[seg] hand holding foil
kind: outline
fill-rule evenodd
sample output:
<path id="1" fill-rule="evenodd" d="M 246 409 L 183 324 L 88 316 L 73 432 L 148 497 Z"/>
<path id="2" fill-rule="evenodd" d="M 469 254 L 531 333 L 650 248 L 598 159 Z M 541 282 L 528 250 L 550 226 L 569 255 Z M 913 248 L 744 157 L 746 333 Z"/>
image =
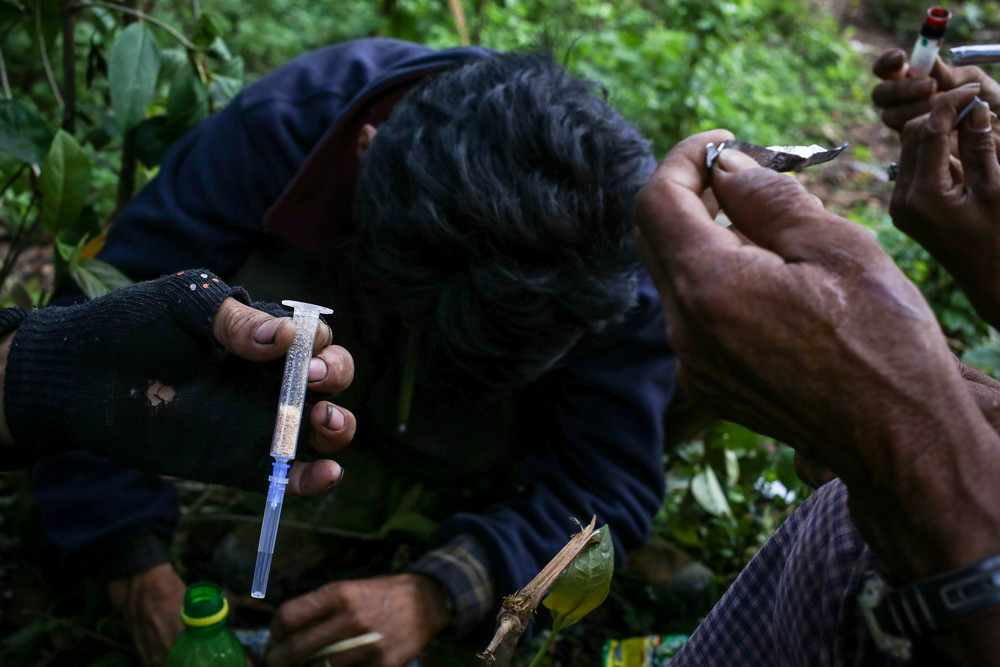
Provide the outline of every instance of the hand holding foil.
<path id="1" fill-rule="evenodd" d="M 809 146 L 773 146 L 765 147 L 745 142 L 735 140 L 723 141 L 718 147 L 710 142 L 707 146 L 706 166 L 711 167 L 720 152 L 726 148 L 732 148 L 740 151 L 748 155 L 756 161 L 760 166 L 782 172 L 799 170 L 809 166 L 823 163 L 833 160 L 848 146 L 848 141 L 835 148 L 827 149 L 814 144 Z"/>

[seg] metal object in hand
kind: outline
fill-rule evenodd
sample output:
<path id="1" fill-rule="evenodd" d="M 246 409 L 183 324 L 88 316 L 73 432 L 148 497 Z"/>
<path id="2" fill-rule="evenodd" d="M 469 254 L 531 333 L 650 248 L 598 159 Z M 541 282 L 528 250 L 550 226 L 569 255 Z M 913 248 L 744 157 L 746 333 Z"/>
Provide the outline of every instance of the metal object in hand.
<path id="1" fill-rule="evenodd" d="M 1000 61 L 1000 44 L 990 44 L 986 45 L 974 45 L 970 46 L 954 47 L 950 49 L 953 64 L 958 66 L 995 63 Z"/>

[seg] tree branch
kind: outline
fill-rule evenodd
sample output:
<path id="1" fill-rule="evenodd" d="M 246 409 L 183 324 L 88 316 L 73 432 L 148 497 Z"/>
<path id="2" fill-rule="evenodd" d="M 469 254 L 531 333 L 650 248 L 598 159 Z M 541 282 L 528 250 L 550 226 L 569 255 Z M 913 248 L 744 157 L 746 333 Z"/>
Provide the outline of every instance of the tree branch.
<path id="1" fill-rule="evenodd" d="M 196 51 L 200 50 L 198 46 L 191 42 L 170 25 L 140 10 L 120 4 L 106 2 L 94 1 L 92 2 L 80 2 L 71 6 L 75 9 L 78 8 L 84 9 L 101 8 L 109 9 L 123 13 L 148 22 L 164 30 L 177 40 L 187 49 Z"/>

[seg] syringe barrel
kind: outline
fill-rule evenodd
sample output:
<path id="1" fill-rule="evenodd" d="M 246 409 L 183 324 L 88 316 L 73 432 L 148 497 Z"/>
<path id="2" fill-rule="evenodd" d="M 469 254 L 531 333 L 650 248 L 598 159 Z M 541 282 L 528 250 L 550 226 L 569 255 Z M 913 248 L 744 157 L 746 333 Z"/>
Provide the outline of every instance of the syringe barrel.
<path id="1" fill-rule="evenodd" d="M 252 597 L 261 598 L 265 595 L 283 501 L 286 486 L 288 482 L 287 474 L 290 464 L 285 460 L 279 459 L 272 464 L 273 468 L 272 474 L 269 478 L 269 486 L 260 536 L 256 563 L 251 593 Z"/>
<path id="2" fill-rule="evenodd" d="M 293 320 L 296 330 L 294 341 L 286 356 L 284 375 L 280 393 L 276 423 L 270 453 L 272 457 L 291 459 L 295 457 L 308 378 L 309 368 L 319 315 L 333 313 L 330 309 L 306 303 L 286 300 L 281 303 L 293 307 Z"/>

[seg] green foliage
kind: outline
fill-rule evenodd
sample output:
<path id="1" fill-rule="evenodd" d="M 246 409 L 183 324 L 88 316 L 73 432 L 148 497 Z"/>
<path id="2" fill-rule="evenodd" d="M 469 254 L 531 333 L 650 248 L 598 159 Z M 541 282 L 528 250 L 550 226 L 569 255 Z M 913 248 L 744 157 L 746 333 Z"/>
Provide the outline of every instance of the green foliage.
<path id="1" fill-rule="evenodd" d="M 142 23 L 134 23 L 123 30 L 112 47 L 108 64 L 108 77 L 110 85 L 111 105 L 120 128 L 124 132 L 130 130 L 145 118 L 147 109 L 153 98 L 160 66 L 159 48 L 152 31 Z"/>
<path id="2" fill-rule="evenodd" d="M 809 494 L 809 489 L 797 478 L 792 461 L 794 453 L 790 448 L 732 423 L 716 422 L 709 426 L 699 437 L 679 446 L 667 458 L 667 496 L 656 523 L 656 530 L 664 537 L 679 545 L 726 580 L 735 575 L 763 544 L 781 521 Z"/>
<path id="3" fill-rule="evenodd" d="M 13 239 L 0 276 L 7 293 L 0 295 L 0 304 L 20 303 L 45 304 L 50 294 L 7 279 L 19 253 L 30 245 L 51 241 L 56 287 L 64 280 L 73 279 L 87 296 L 96 296 L 129 282 L 121 272 L 93 258 L 114 213 L 152 173 L 168 146 L 199 120 L 228 102 L 241 87 L 244 69 L 243 59 L 231 55 L 222 37 L 229 23 L 211 12 L 187 19 L 190 40 L 178 29 L 152 18 L 134 21 L 132 16 L 92 5 L 64 5 L 55 0 L 34 0 L 21 4 L 6 2 L 0 5 L 4 56 L 26 64 L 10 78 L 8 100 L 0 104 L 0 199 L 3 209 L 0 221 Z M 73 38 L 76 61 L 54 72 L 63 39 Z M 62 34 L 63 11 L 71 12 L 72 34 Z M 160 50 L 158 32 L 174 41 L 170 48 Z"/>
<path id="4" fill-rule="evenodd" d="M 866 67 L 838 33 L 833 17 L 796 0 L 701 2 L 694 0 L 670 0 L 654 5 L 636 0 L 624 0 L 613 4 L 600 0 L 523 0 L 479 3 L 468 18 L 474 42 L 501 50 L 528 49 L 548 43 L 572 70 L 606 86 L 611 102 L 653 139 L 660 152 L 692 132 L 725 126 L 747 141 L 766 144 L 783 143 L 840 142 L 839 125 L 867 103 L 867 90 L 856 75 Z M 399 0 L 391 35 L 444 46 L 456 43 L 454 29 L 445 4 L 425 0 Z"/>
<path id="5" fill-rule="evenodd" d="M 89 157 L 75 139 L 60 129 L 53 140 L 48 154 L 41 167 L 41 173 L 38 180 L 38 191 L 41 198 L 41 225 L 52 234 L 56 235 L 76 221 L 82 212 L 89 190 L 91 175 L 91 163 Z"/>
<path id="6" fill-rule="evenodd" d="M 44 118 L 30 107 L 16 100 L 0 101 L 0 151 L 7 153 L 18 160 L 31 164 L 41 164 L 53 139 L 53 135 Z"/>
<path id="7" fill-rule="evenodd" d="M 585 547 L 561 574 L 543 602 L 553 615 L 553 632 L 557 632 L 578 622 L 602 603 L 608 595 L 614 567 L 614 548 L 608 527 L 606 524 L 598 530 L 599 540 Z"/>
<path id="8" fill-rule="evenodd" d="M 395 532 L 410 536 L 424 542 L 428 541 L 433 533 L 439 527 L 437 523 L 419 511 L 427 500 L 424 496 L 422 485 L 418 483 L 409 488 L 391 511 L 389 516 L 380 528 L 379 533 L 384 534 Z"/>
<path id="9" fill-rule="evenodd" d="M 166 149 L 190 126 L 229 103 L 244 83 L 306 51 L 353 38 L 379 34 L 445 47 L 458 45 L 458 32 L 448 3 L 440 0 L 397 0 L 393 3 L 353 0 L 319 5 L 288 0 L 201 0 L 199 17 L 186 0 L 160 0 L 154 16 L 174 29 L 172 33 L 150 19 L 128 24 L 118 11 L 77 3 L 74 15 L 75 65 L 70 73 L 59 71 L 62 36 L 59 0 L 0 0 L 0 46 L 9 68 L 11 99 L 0 103 L 0 220 L 9 236 L 51 243 L 58 279 L 73 279 L 91 297 L 128 280 L 93 257 L 115 210 L 132 194 L 122 176 L 134 176 L 137 188 L 154 173 Z M 678 139 L 705 128 L 726 127 L 753 143 L 840 143 L 844 125 L 857 121 L 868 107 L 869 64 L 854 52 L 830 15 L 806 0 L 618 0 L 479 0 L 463 2 L 472 43 L 499 49 L 528 49 L 547 44 L 571 70 L 605 86 L 610 101 L 643 130 L 661 155 Z M 667 456 L 668 491 L 654 530 L 683 547 L 728 582 L 808 492 L 794 474 L 791 449 L 732 424 L 717 423 Z M 941 320 L 953 347 L 965 360 L 1000 376 L 1000 340 L 976 316 L 951 279 L 922 249 L 893 228 L 884 209 L 864 203 L 850 210 L 849 218 L 867 226 L 928 299 Z M 387 501 L 388 511 L 370 530 L 424 541 L 436 527 L 421 488 L 404 486 Z M 1000 23 L 996 3 L 965 2 L 949 30 L 949 42 L 973 37 Z M 1 641 L 0 652 L 39 656 L 41 644 L 51 653 L 52 622 L 38 617 Z M 910 42 L 926 7 L 885 0 L 865 8 L 899 22 L 904 47 Z M 49 295 L 35 280 L 23 282 L 4 278 L 0 303 L 43 304 Z M 63 127 L 62 103 L 71 89 L 76 95 L 75 128 Z M 98 611 L 80 614 L 80 625 L 101 630 Z M 123 654 L 99 643 L 110 665 Z M 854 146 L 855 160 L 872 161 L 866 147 Z M 116 638 L 128 643 L 123 627 L 115 627 Z"/>
<path id="10" fill-rule="evenodd" d="M 553 614 L 553 628 L 540 647 L 529 667 L 540 667 L 546 663 L 546 653 L 561 631 L 577 623 L 604 602 L 608 595 L 614 571 L 614 548 L 608 526 L 604 525 L 594 533 L 600 539 L 585 546 L 562 572 L 542 602 Z"/>

